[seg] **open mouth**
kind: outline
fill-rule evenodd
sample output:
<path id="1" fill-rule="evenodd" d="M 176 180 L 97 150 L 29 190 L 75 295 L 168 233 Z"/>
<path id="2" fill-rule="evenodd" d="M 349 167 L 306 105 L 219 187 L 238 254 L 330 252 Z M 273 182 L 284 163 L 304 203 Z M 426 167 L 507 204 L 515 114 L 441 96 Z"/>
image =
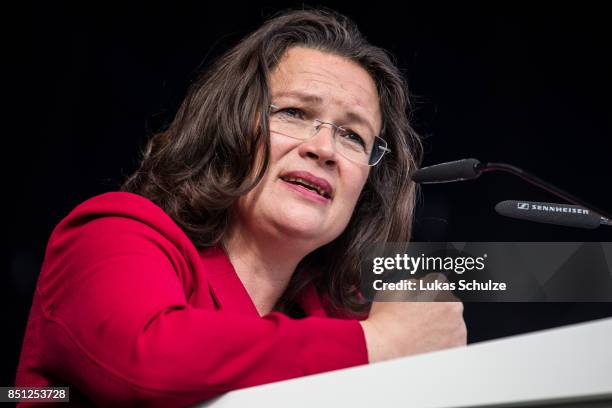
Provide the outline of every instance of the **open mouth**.
<path id="1" fill-rule="evenodd" d="M 321 187 L 313 184 L 305 180 L 300 178 L 288 177 L 281 177 L 282 180 L 286 182 L 304 187 L 314 192 L 327 199 L 331 199 L 331 194 L 325 190 Z"/>

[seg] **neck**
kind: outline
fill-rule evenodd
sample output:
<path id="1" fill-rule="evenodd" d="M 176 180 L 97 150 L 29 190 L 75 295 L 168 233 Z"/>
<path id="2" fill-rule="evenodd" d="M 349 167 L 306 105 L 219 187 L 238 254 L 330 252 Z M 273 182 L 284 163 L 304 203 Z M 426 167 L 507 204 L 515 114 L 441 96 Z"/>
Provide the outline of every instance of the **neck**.
<path id="1" fill-rule="evenodd" d="M 228 256 L 236 272 L 252 300 L 260 316 L 267 314 L 272 311 L 275 305 L 285 291 L 298 264 L 306 254 L 301 251 L 299 252 L 284 243 L 265 239 L 253 239 L 248 232 L 244 233 L 238 229 L 233 229 L 224 242 L 224 246 Z"/>

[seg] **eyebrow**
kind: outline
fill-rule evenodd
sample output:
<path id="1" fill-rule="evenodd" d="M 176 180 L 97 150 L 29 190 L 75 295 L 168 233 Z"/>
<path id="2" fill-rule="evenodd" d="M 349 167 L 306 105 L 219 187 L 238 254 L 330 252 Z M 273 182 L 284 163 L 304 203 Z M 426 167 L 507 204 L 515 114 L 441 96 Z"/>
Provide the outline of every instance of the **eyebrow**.
<path id="1" fill-rule="evenodd" d="M 323 103 L 323 99 L 318 95 L 301 91 L 280 91 L 282 92 L 275 93 L 273 97 L 278 98 L 287 97 L 300 99 L 302 101 L 320 105 Z M 373 131 L 373 136 L 375 136 L 374 128 L 372 124 L 367 120 L 360 115 L 352 111 L 346 111 L 345 115 L 349 123 L 355 123 L 367 126 L 372 133 Z"/>

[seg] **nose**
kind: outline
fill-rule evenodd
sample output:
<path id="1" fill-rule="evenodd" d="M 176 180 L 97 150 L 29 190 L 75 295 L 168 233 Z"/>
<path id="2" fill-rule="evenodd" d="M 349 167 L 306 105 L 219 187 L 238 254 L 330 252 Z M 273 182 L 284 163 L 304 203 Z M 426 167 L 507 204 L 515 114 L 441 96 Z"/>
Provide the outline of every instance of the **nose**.
<path id="1" fill-rule="evenodd" d="M 335 165 L 337 160 L 336 156 L 334 135 L 335 129 L 328 124 L 323 123 L 318 126 L 315 134 L 311 138 L 304 141 L 299 148 L 299 152 L 302 157 L 313 159 L 327 165 Z"/>

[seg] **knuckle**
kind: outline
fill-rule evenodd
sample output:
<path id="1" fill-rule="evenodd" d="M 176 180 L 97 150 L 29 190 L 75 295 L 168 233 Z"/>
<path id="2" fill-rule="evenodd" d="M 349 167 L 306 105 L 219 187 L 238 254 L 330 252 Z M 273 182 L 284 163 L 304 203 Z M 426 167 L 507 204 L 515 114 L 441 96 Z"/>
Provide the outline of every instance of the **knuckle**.
<path id="1" fill-rule="evenodd" d="M 463 313 L 464 309 L 464 304 L 460 301 L 455 301 L 457 302 L 452 302 L 453 306 L 453 310 L 458 313 Z"/>
<path id="2" fill-rule="evenodd" d="M 454 315 L 458 314 L 462 314 L 463 310 L 464 307 L 462 302 L 458 301 L 450 301 L 448 302 L 444 302 L 444 309 L 445 311 Z"/>

